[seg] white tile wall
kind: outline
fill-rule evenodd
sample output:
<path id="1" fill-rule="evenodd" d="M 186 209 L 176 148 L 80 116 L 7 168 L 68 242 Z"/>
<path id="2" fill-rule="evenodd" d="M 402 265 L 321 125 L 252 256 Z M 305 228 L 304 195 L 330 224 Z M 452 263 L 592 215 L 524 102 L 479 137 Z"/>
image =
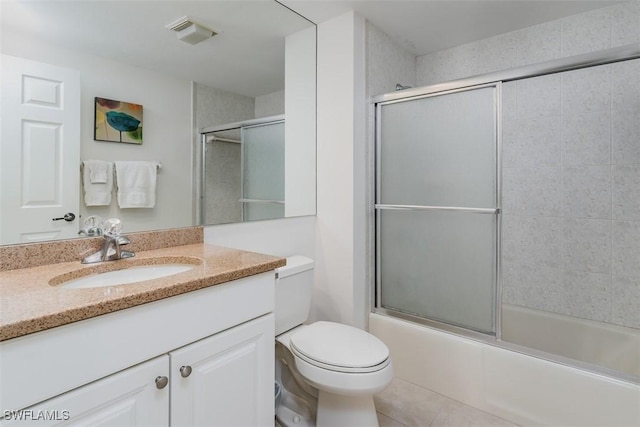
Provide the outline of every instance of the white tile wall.
<path id="1" fill-rule="evenodd" d="M 638 107 L 640 96 L 640 60 L 624 62 L 509 83 L 504 85 L 503 178 L 503 223 L 504 301 L 533 308 L 638 328 L 637 318 L 624 301 L 638 301 L 640 293 L 634 281 L 640 277 L 640 133 Z M 602 16 L 594 13 L 589 19 Z"/>
<path id="2" fill-rule="evenodd" d="M 607 9 L 600 9 L 566 18 L 562 20 L 562 28 L 561 43 L 563 56 L 569 56 L 606 49 L 611 47 L 611 12 Z"/>
<path id="3" fill-rule="evenodd" d="M 474 42 L 417 58 L 417 85 L 422 86 L 467 77 L 493 71 L 542 62 L 554 59 L 640 42 L 640 1 L 628 2 L 538 25 L 517 31 Z"/>
<path id="4" fill-rule="evenodd" d="M 610 165 L 604 166 L 564 166 L 562 169 L 562 213 L 563 217 L 578 218 L 610 218 L 611 212 L 611 181 L 610 179 L 611 169 Z"/>
<path id="5" fill-rule="evenodd" d="M 611 115 L 610 111 L 606 111 L 589 112 L 565 115 L 562 119 L 562 161 L 563 165 L 607 165 L 610 163 L 611 145 Z"/>
<path id="6" fill-rule="evenodd" d="M 400 83 L 404 86 L 416 86 L 416 56 L 408 52 L 394 42 L 388 35 L 369 23 L 366 26 L 367 62 L 367 96 L 373 96 L 394 91 L 396 84 Z"/>
<path id="7" fill-rule="evenodd" d="M 612 7 L 610 11 L 612 20 L 611 33 L 611 37 L 612 47 L 622 46 L 640 41 L 640 2 L 636 0 L 628 2 L 618 6 Z"/>
<path id="8" fill-rule="evenodd" d="M 612 117 L 611 134 L 611 142 L 612 148 L 611 155 L 613 164 L 640 163 L 640 145 L 636 142 L 640 140 L 640 107 L 633 109 L 616 109 L 616 114 Z"/>
<path id="9" fill-rule="evenodd" d="M 640 138 L 637 103 L 640 98 L 640 60 L 626 62 L 564 73 L 546 81 L 538 78 L 505 85 L 505 110 L 515 109 L 517 114 L 505 113 L 503 190 L 505 221 L 503 226 L 505 271 L 505 302 L 596 320 L 638 327 L 637 320 L 623 300 L 637 301 L 640 295 L 635 279 L 640 277 L 640 181 Z M 529 272 L 537 277 L 533 279 L 512 272 L 524 264 L 532 265 Z M 555 224 L 558 217 L 560 221 L 559 242 L 551 237 L 557 228 L 544 227 L 543 224 Z M 561 268 L 562 274 L 549 277 L 548 267 Z M 560 154 L 555 158 L 557 144 L 551 141 L 560 134 Z M 551 123 L 554 118 L 562 120 L 559 132 Z M 555 89 L 556 95 L 542 88 L 544 82 Z M 562 173 L 558 181 L 556 168 L 550 166 L 556 161 Z M 559 266 L 549 254 L 557 254 L 560 245 Z M 543 102 L 530 100 L 538 92 Z M 547 124 L 547 129 L 529 131 Z M 557 292 L 549 291 L 551 286 L 559 286 Z M 513 259 L 518 263 L 517 267 L 508 263 Z M 534 136 L 536 132 L 548 136 Z M 556 207 L 559 199 L 560 213 Z"/>
<path id="10" fill-rule="evenodd" d="M 640 220 L 640 164 L 627 164 L 625 165 L 616 165 L 612 166 L 612 179 L 613 183 L 612 194 L 612 210 L 613 218 L 625 220 Z"/>
<path id="11" fill-rule="evenodd" d="M 634 278 L 613 276 L 612 287 L 612 322 L 616 324 L 640 328 L 640 310 L 637 309 L 640 307 L 640 278 Z"/>

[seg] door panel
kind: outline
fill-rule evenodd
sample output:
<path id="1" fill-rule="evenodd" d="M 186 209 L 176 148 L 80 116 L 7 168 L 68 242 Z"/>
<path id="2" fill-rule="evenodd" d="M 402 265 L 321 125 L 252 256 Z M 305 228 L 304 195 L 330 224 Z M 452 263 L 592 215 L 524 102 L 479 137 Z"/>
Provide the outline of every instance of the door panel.
<path id="1" fill-rule="evenodd" d="M 380 176 L 379 203 L 386 204 L 486 208 L 494 208 L 496 203 L 496 131 L 495 90 L 493 86 L 383 105 L 381 106 L 379 172 Z"/>
<path id="2" fill-rule="evenodd" d="M 168 376 L 169 357 L 164 355 L 107 377 L 31 407 L 10 416 L 0 422 L 1 427 L 22 426 L 26 425 L 71 427 L 76 426 L 109 427 L 161 427 L 169 425 L 169 387 L 159 389 L 156 385 L 155 379 L 160 376 Z"/>
<path id="3" fill-rule="evenodd" d="M 489 334 L 495 334 L 495 300 L 497 285 L 497 234 L 499 218 L 499 202 L 497 190 L 497 87 L 493 85 L 479 87 L 378 104 L 377 110 L 377 150 L 376 241 L 377 307 L 456 325 Z"/>
<path id="4" fill-rule="evenodd" d="M 77 71 L 10 56 L 2 55 L 2 101 L 3 121 L 0 145 L 0 211 L 1 215 L 0 244 L 9 244 L 76 237 L 78 231 L 77 220 L 69 222 L 63 220 L 51 221 L 68 213 L 78 214 L 79 206 L 80 94 L 80 77 Z"/>
<path id="5" fill-rule="evenodd" d="M 274 316 L 270 314 L 225 331 L 170 353 L 172 378 L 171 387 L 172 399 L 171 426 L 274 426 L 274 403 L 273 398 L 274 376 Z M 190 373 L 184 377 L 180 369 L 182 366 L 190 368 Z"/>

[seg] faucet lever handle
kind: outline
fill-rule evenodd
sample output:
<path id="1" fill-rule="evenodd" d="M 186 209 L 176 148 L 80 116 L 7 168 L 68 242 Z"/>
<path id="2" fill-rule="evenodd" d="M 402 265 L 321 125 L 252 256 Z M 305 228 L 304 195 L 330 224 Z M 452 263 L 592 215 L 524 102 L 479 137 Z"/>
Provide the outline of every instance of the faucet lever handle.
<path id="1" fill-rule="evenodd" d="M 123 235 L 117 235 L 119 236 L 115 236 L 116 242 L 117 244 L 121 246 L 126 245 L 130 243 L 130 239 L 127 237 Z"/>
<path id="2" fill-rule="evenodd" d="M 103 221 L 103 233 L 112 237 L 118 237 L 122 230 L 122 225 L 121 221 L 117 218 L 113 218 Z"/>

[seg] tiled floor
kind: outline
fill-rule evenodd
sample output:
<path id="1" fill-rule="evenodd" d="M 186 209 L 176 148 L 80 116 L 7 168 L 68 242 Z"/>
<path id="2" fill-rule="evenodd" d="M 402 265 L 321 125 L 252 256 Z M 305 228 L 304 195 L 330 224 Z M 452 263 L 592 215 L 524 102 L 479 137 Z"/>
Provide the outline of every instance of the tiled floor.
<path id="1" fill-rule="evenodd" d="M 517 425 L 495 416 L 400 379 L 396 378 L 385 390 L 375 396 L 375 401 L 380 427 L 403 427 L 407 426 L 416 427 L 517 427 Z"/>

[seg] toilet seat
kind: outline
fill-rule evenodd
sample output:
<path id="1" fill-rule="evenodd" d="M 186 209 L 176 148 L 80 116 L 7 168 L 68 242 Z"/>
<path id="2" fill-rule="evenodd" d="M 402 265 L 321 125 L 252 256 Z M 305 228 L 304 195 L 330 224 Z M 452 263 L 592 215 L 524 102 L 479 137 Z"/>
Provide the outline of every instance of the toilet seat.
<path id="1" fill-rule="evenodd" d="M 336 372 L 351 373 L 369 373 L 379 371 L 389 365 L 390 361 L 388 348 L 379 339 L 365 331 L 349 326 L 332 322 L 319 321 L 314 323 L 292 335 L 290 339 L 290 349 L 293 354 L 304 361 L 316 367 Z"/>

